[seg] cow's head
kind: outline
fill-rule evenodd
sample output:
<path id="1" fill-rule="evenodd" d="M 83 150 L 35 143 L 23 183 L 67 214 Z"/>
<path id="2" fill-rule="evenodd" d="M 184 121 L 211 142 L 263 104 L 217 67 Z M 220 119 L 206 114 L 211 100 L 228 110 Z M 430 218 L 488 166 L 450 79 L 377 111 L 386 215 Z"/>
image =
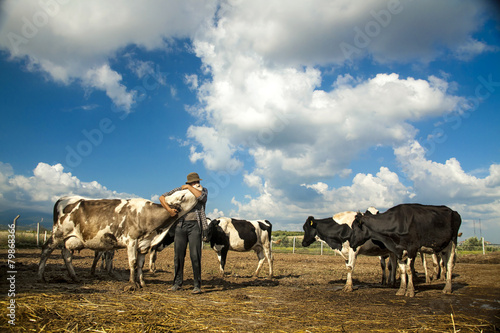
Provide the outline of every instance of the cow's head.
<path id="1" fill-rule="evenodd" d="M 316 228 L 317 224 L 313 216 L 309 216 L 304 224 L 303 228 L 304 230 L 304 237 L 302 242 L 302 246 L 304 247 L 308 247 L 310 245 L 316 240 L 317 232 Z"/>
<path id="2" fill-rule="evenodd" d="M 220 220 L 218 219 L 212 219 L 209 221 L 207 233 L 207 238 L 206 242 L 210 242 L 210 243 L 213 248 L 213 244 L 218 243 L 224 244 L 225 242 L 225 234 L 221 227 L 219 226 Z M 208 223 L 208 218 L 207 221 Z"/>
<path id="3" fill-rule="evenodd" d="M 215 223 L 213 222 L 216 220 L 213 220 L 207 217 L 206 220 L 207 218 L 208 227 L 206 231 L 204 231 L 203 240 L 205 242 L 210 242 L 213 236 L 214 232 L 214 228 Z"/>
<path id="4" fill-rule="evenodd" d="M 165 198 L 166 202 L 171 208 L 175 208 L 179 213 L 184 212 L 182 213 L 186 213 L 189 211 L 195 206 L 197 202 L 197 198 L 187 189 L 183 190 L 177 191 Z M 180 217 L 185 214 L 179 214 Z"/>

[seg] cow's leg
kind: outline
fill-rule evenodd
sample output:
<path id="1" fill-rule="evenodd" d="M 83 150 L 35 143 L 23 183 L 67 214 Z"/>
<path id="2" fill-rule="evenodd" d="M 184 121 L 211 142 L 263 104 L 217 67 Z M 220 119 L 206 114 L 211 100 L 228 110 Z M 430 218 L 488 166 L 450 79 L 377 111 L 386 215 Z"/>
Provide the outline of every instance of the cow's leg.
<path id="1" fill-rule="evenodd" d="M 455 255 L 456 245 L 454 241 L 451 241 L 450 243 L 442 253 L 443 260 L 446 265 L 446 282 L 445 286 L 443 290 L 443 293 L 448 294 L 452 293 L 452 271 L 454 266 L 455 260 Z"/>
<path id="2" fill-rule="evenodd" d="M 91 275 L 94 276 L 95 274 L 96 267 L 99 260 L 104 254 L 102 251 L 95 251 L 93 262 L 91 269 Z"/>
<path id="3" fill-rule="evenodd" d="M 265 245 L 264 250 L 264 254 L 267 260 L 269 267 L 269 278 L 272 278 L 273 274 L 273 259 L 271 245 L 269 244 L 270 245 L 266 247 Z"/>
<path id="4" fill-rule="evenodd" d="M 400 271 L 400 279 L 401 281 L 399 290 L 398 290 L 396 295 L 401 296 L 405 295 L 406 293 L 407 283 L 406 278 L 407 280 L 407 274 L 406 259 L 398 259 L 398 263 Z M 411 268 L 409 268 L 410 274 L 411 276 Z"/>
<path id="5" fill-rule="evenodd" d="M 425 253 L 421 252 L 421 256 L 422 264 L 424 269 L 426 284 L 428 284 L 432 281 L 431 280 L 427 267 L 427 263 Z"/>
<path id="6" fill-rule="evenodd" d="M 153 273 L 157 272 L 156 271 L 156 267 L 157 251 L 155 246 L 154 248 L 152 248 L 150 252 L 149 263 L 149 270 Z"/>
<path id="7" fill-rule="evenodd" d="M 438 280 L 440 276 L 441 270 L 441 269 L 437 254 L 433 253 L 435 254 L 432 254 L 433 270 L 432 280 Z"/>
<path id="8" fill-rule="evenodd" d="M 130 284 L 132 288 L 135 288 L 139 286 L 137 285 L 136 284 L 136 277 L 137 259 L 137 255 L 138 249 L 137 242 L 138 241 L 134 240 L 129 242 L 127 246 L 127 250 L 129 265 L 130 273 L 129 284 Z"/>
<path id="9" fill-rule="evenodd" d="M 137 256 L 137 275 L 139 283 L 140 283 L 141 287 L 146 287 L 146 284 L 143 278 L 143 268 L 144 266 L 146 253 L 141 253 L 139 252 Z"/>
<path id="10" fill-rule="evenodd" d="M 63 245 L 62 251 L 62 255 L 67 269 L 70 276 L 73 281 L 78 282 L 78 279 L 75 272 L 74 267 L 72 264 L 72 252 L 69 250 L 64 246 Z"/>
<path id="11" fill-rule="evenodd" d="M 389 285 L 394 287 L 396 283 L 397 266 L 397 259 L 394 253 L 391 252 L 389 255 L 389 261 L 388 268 L 390 272 L 390 274 L 388 284 Z"/>
<path id="12" fill-rule="evenodd" d="M 446 265 L 444 260 L 442 256 L 440 259 L 440 279 L 445 279 L 446 273 Z"/>
<path id="13" fill-rule="evenodd" d="M 381 283 L 382 285 L 386 285 L 388 281 L 388 279 L 386 273 L 386 257 L 384 256 L 379 256 L 380 265 L 382 272 L 382 279 Z"/>
<path id="14" fill-rule="evenodd" d="M 347 275 L 346 284 L 343 289 L 344 292 L 352 292 L 353 290 L 352 275 L 355 265 L 355 260 L 356 262 L 357 255 L 353 249 L 349 248 L 349 258 L 347 262 L 346 261 Z"/>
<path id="15" fill-rule="evenodd" d="M 38 277 L 41 282 L 46 282 L 45 280 L 44 273 L 47 259 L 55 248 L 59 245 L 60 242 L 58 242 L 54 241 L 54 239 L 52 235 L 42 247 L 41 260 L 40 258 L 38 273 Z"/>
<path id="16" fill-rule="evenodd" d="M 407 268 L 408 282 L 405 295 L 409 297 L 414 297 L 415 294 L 414 291 L 413 276 L 410 268 L 408 267 L 411 267 L 411 262 L 416 258 L 412 258 L 408 257 L 406 266 Z"/>
<path id="17" fill-rule="evenodd" d="M 109 251 L 105 252 L 104 257 L 105 255 L 105 268 L 108 274 L 108 275 L 112 275 L 113 269 L 114 250 Z"/>
<path id="18" fill-rule="evenodd" d="M 230 250 L 226 247 L 224 247 L 218 252 L 218 256 L 220 264 L 220 269 L 221 275 L 223 278 L 225 270 L 225 266 L 227 258 L 228 250 Z"/>
<path id="19" fill-rule="evenodd" d="M 254 277 L 258 277 L 260 271 L 263 265 L 265 258 L 264 252 L 263 249 L 259 249 L 261 250 L 256 251 L 258 250 L 255 251 L 259 260 L 257 268 L 254 274 Z"/>

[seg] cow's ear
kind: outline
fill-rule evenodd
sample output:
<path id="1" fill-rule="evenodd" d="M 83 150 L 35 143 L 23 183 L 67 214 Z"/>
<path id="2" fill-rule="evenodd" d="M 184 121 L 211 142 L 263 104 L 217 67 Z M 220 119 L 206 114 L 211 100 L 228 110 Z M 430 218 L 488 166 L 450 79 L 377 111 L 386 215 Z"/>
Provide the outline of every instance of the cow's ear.
<path id="1" fill-rule="evenodd" d="M 308 223 L 312 228 L 316 228 L 317 223 L 316 222 L 313 216 L 310 216 L 308 219 Z"/>

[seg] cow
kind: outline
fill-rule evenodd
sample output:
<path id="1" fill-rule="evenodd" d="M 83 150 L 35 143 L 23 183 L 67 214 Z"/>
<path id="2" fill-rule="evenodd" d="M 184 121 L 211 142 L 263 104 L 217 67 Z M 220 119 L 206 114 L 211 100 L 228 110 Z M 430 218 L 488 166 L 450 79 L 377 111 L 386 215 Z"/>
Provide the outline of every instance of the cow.
<path id="1" fill-rule="evenodd" d="M 415 293 L 411 268 L 411 264 L 421 247 L 430 248 L 435 254 L 440 254 L 446 266 L 446 283 L 442 293 L 448 294 L 452 292 L 452 271 L 455 259 L 455 251 L 457 243 L 458 231 L 461 224 L 461 218 L 459 214 L 448 207 L 416 204 L 402 204 L 394 207 L 381 214 L 375 215 L 367 215 L 357 214 L 352 225 L 351 236 L 339 233 L 340 239 L 349 239 L 351 247 L 356 248 L 362 245 L 368 240 L 372 240 L 375 244 L 384 246 L 395 254 L 398 260 L 401 276 L 401 284 L 397 294 L 413 297 Z"/>
<path id="2" fill-rule="evenodd" d="M 95 275 L 95 272 L 98 261 L 102 258 L 102 261 L 101 270 L 105 269 L 109 275 L 112 275 L 113 267 L 112 260 L 113 262 L 114 254 L 114 250 L 110 250 L 112 251 L 96 251 L 95 250 L 93 263 L 91 269 L 91 275 Z"/>
<path id="3" fill-rule="evenodd" d="M 72 251 L 87 248 L 97 251 L 108 251 L 120 248 L 127 248 L 130 272 L 129 284 L 132 289 L 139 287 L 145 287 L 142 270 L 146 254 L 159 228 L 168 228 L 180 217 L 189 212 L 196 203 L 196 197 L 188 190 L 178 191 L 166 198 L 168 205 L 178 210 L 178 214 L 173 217 L 161 205 L 145 199 L 88 199 L 77 196 L 63 197 L 54 204 L 54 223 L 52 235 L 43 246 L 38 271 L 39 280 L 45 282 L 44 273 L 47 259 L 55 248 L 62 246 L 62 252 L 65 263 L 70 276 L 74 281 L 78 281 L 72 262 Z"/>
<path id="4" fill-rule="evenodd" d="M 157 253 L 161 251 L 165 248 L 167 247 L 174 242 L 175 236 L 175 228 L 173 227 L 168 230 L 168 231 L 159 243 L 152 245 L 149 251 L 150 255 L 149 266 L 150 271 L 154 273 L 156 272 L 156 265 Z"/>
<path id="5" fill-rule="evenodd" d="M 219 259 L 221 276 L 223 276 L 228 251 L 244 252 L 254 250 L 257 255 L 259 260 L 257 268 L 253 277 L 257 277 L 266 258 L 269 266 L 269 278 L 273 277 L 273 260 L 271 246 L 271 242 L 272 224 L 266 220 L 250 221 L 225 217 L 221 217 L 210 221 L 209 227 L 211 235 L 210 242 L 211 247 L 216 251 Z"/>
<path id="6" fill-rule="evenodd" d="M 424 269 L 425 279 L 427 284 L 431 283 L 432 280 L 436 280 L 440 278 L 441 272 L 441 266 L 443 263 L 435 252 L 431 249 L 425 247 L 421 247 L 418 252 L 420 254 L 422 265 Z M 426 253 L 432 256 L 433 270 L 432 274 L 431 276 L 428 270 L 427 265 Z M 414 268 L 415 260 L 413 260 L 411 267 L 413 277 L 416 277 L 416 272 Z"/>
<path id="7" fill-rule="evenodd" d="M 396 263 L 395 257 L 390 251 L 385 248 L 381 248 L 370 241 L 355 249 L 350 246 L 349 241 L 332 241 L 332 236 L 336 236 L 337 230 L 346 230 L 346 235 L 350 235 L 350 227 L 357 213 L 352 211 L 349 211 L 336 214 L 332 218 L 320 219 L 315 219 L 312 215 L 307 219 L 303 227 L 305 232 L 302 244 L 305 248 L 310 245 L 318 238 L 325 242 L 344 258 L 347 270 L 346 284 L 343 289 L 344 292 L 353 292 L 352 273 L 354 270 L 356 260 L 358 255 L 380 256 L 380 263 L 382 270 L 382 284 L 388 284 L 393 285 L 395 282 L 395 272 Z M 385 258 L 390 257 L 390 271 L 389 278 L 386 280 L 385 265 Z M 372 214 L 379 212 L 371 206 L 366 214 Z"/>

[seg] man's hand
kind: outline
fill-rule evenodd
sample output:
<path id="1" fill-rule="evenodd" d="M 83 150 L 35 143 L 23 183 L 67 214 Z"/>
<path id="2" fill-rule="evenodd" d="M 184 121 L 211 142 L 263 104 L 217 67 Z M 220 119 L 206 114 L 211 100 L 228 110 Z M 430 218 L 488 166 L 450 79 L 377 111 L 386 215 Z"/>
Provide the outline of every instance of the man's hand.
<path id="1" fill-rule="evenodd" d="M 161 204 L 167 211 L 172 217 L 174 217 L 178 214 L 178 210 L 174 208 L 172 208 L 166 203 L 165 198 L 163 195 L 161 196 L 160 196 L 159 200 Z"/>
<path id="2" fill-rule="evenodd" d="M 178 214 L 178 210 L 174 208 L 169 208 L 171 207 L 167 208 L 167 210 L 172 217 L 174 217 Z"/>

